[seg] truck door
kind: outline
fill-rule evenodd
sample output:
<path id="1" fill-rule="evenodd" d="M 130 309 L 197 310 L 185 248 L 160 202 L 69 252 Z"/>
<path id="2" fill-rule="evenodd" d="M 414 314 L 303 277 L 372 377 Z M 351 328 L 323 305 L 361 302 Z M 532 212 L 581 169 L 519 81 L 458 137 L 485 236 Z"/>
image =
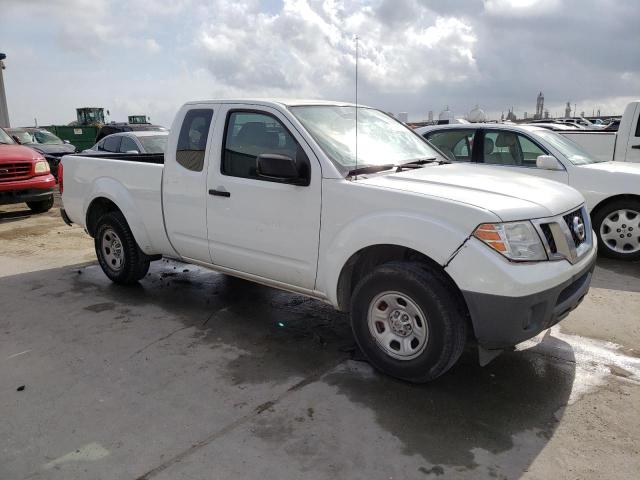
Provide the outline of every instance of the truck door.
<path id="1" fill-rule="evenodd" d="M 633 113 L 633 118 L 629 134 L 625 161 L 630 162 L 640 163 L 640 102 L 636 102 L 635 109 Z"/>
<path id="2" fill-rule="evenodd" d="M 220 108 L 209 162 L 207 218 L 211 256 L 215 265 L 266 278 L 304 289 L 313 289 L 316 275 L 321 209 L 321 173 L 318 161 L 302 136 L 283 114 L 273 108 L 242 105 L 225 105 Z M 297 159 L 305 157 L 310 161 L 310 183 L 305 186 L 277 182 L 257 175 L 256 161 L 259 154 L 278 154 Z"/>
<path id="3" fill-rule="evenodd" d="M 211 105 L 190 105 L 178 114 L 172 126 L 172 132 L 179 132 L 178 135 L 170 135 L 165 154 L 162 195 L 165 224 L 168 237 L 175 250 L 183 257 L 209 263 L 211 262 L 208 244 L 206 217 L 207 200 L 206 179 L 207 171 L 206 152 L 209 145 L 210 132 L 214 127 L 214 111 Z"/>

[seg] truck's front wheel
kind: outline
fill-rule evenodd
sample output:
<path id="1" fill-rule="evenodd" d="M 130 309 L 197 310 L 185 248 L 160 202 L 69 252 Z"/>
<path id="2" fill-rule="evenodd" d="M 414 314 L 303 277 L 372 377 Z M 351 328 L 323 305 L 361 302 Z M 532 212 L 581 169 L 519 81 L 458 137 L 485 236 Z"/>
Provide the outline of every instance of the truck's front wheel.
<path id="1" fill-rule="evenodd" d="M 426 382 L 437 378 L 453 366 L 462 353 L 466 338 L 466 323 L 459 299 L 447 281 L 439 274 L 430 270 L 427 266 L 410 262 L 391 262 L 380 266 L 360 281 L 353 294 L 351 307 L 352 327 L 357 343 L 372 365 L 387 374 L 413 382 Z"/>
<path id="2" fill-rule="evenodd" d="M 99 219 L 94 238 L 96 254 L 100 265 L 104 272 L 113 282 L 123 284 L 132 284 L 144 277 L 148 271 L 150 263 L 149 257 L 140 250 L 124 217 L 120 212 L 111 212 L 104 215 Z"/>
<path id="3" fill-rule="evenodd" d="M 54 203 L 54 198 L 52 194 L 51 196 L 44 200 L 26 202 L 29 209 L 36 213 L 44 213 L 48 211 L 53 207 Z"/>

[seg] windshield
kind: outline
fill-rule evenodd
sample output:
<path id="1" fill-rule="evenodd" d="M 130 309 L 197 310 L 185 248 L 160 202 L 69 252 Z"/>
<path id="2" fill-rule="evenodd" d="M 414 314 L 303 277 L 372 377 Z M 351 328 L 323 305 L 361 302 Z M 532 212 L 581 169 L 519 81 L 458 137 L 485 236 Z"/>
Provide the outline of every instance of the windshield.
<path id="1" fill-rule="evenodd" d="M 441 159 L 441 156 L 420 137 L 407 127 L 380 111 L 364 107 L 358 107 L 358 118 L 357 167 L 391 164 L 397 165 L 411 161 L 427 158 Z M 347 106 L 296 106 L 289 109 L 309 132 L 323 150 L 339 169 L 348 171 L 356 168 L 356 152 L 355 107 Z"/>
<path id="2" fill-rule="evenodd" d="M 9 130 L 9 132 L 12 136 L 17 137 L 21 144 L 24 144 L 35 143 L 33 138 L 29 132 L 25 130 Z"/>
<path id="3" fill-rule="evenodd" d="M 63 141 L 58 137 L 50 132 L 46 130 L 33 130 L 32 133 L 34 139 L 36 143 L 42 144 L 46 144 L 57 145 L 63 144 Z"/>
<path id="4" fill-rule="evenodd" d="M 592 158 L 588 153 L 583 150 L 581 146 L 569 139 L 555 132 L 548 130 L 540 130 L 535 133 L 562 153 L 569 161 L 575 165 L 582 165 L 605 162 L 607 160 L 600 160 Z"/>
<path id="5" fill-rule="evenodd" d="M 15 143 L 7 133 L 1 128 L 0 129 L 0 144 L 13 144 Z"/>
<path id="6" fill-rule="evenodd" d="M 165 151 L 168 135 L 156 135 L 152 136 L 139 136 L 138 139 L 142 144 L 146 153 L 164 153 Z"/>

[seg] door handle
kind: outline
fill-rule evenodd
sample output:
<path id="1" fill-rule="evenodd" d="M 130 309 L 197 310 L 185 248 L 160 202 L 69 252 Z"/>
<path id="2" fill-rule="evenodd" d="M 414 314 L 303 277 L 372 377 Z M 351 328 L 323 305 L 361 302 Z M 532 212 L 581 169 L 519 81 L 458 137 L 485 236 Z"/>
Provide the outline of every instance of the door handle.
<path id="1" fill-rule="evenodd" d="M 213 189 L 209 189 L 208 193 L 214 196 L 229 197 L 231 196 L 230 192 L 226 191 L 219 190 Z"/>

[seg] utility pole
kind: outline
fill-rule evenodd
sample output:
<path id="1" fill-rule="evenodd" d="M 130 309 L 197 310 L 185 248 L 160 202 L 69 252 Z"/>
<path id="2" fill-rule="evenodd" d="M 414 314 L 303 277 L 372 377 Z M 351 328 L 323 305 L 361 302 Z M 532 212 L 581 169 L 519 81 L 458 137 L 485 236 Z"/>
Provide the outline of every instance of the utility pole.
<path id="1" fill-rule="evenodd" d="M 6 57 L 5 53 L 0 53 L 0 127 L 4 127 L 6 128 L 10 127 L 9 117 L 5 91 L 4 85 L 3 72 L 5 68 L 4 62 L 3 62 Z"/>

